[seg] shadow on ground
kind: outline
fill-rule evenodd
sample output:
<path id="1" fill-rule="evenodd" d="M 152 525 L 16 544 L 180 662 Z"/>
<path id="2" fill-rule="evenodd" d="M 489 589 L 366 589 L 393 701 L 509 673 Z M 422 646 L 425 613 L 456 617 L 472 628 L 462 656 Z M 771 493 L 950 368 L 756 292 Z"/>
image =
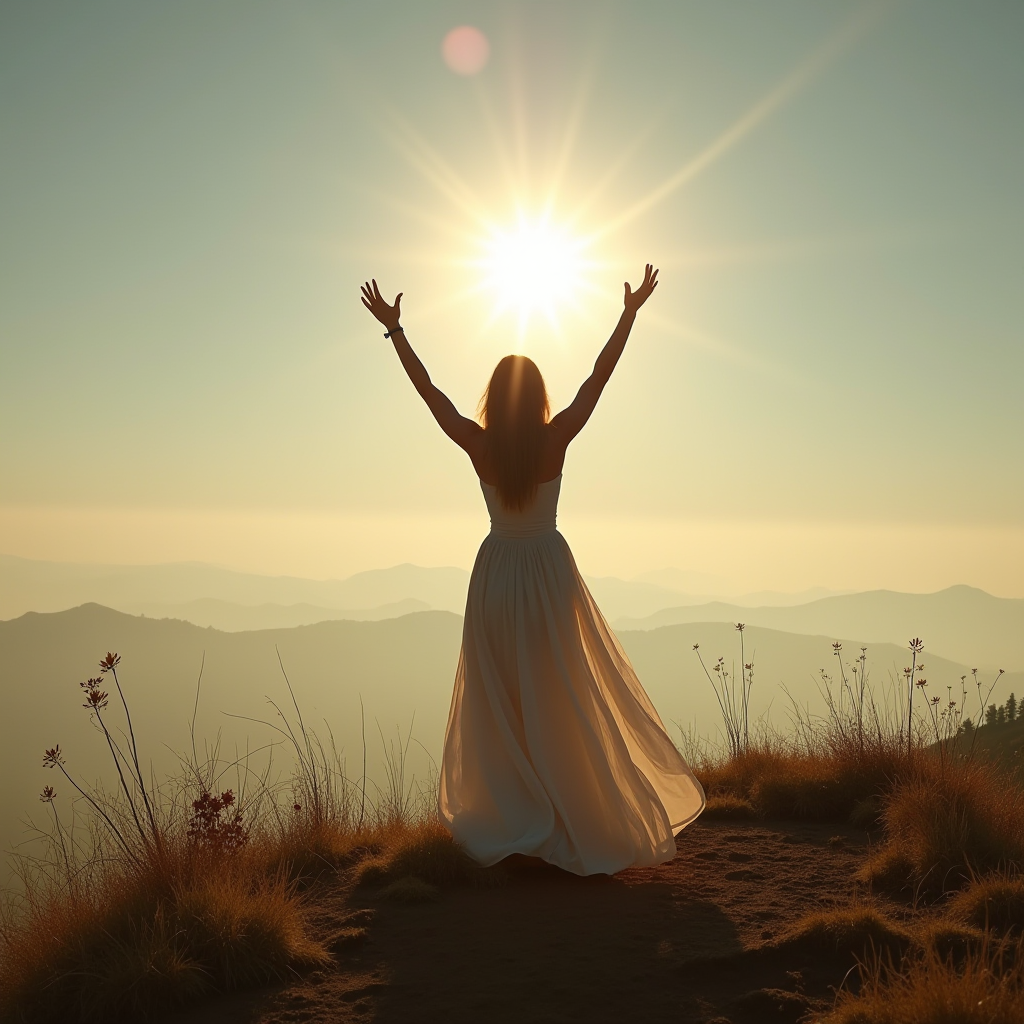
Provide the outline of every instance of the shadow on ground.
<path id="1" fill-rule="evenodd" d="M 679 856 L 667 866 L 583 879 L 528 862 L 508 866 L 506 883 L 500 887 L 453 889 L 422 903 L 395 903 L 381 898 L 380 893 L 341 884 L 318 902 L 318 925 L 333 941 L 338 965 L 269 991 L 220 999 L 174 1016 L 174 1024 L 283 1024 L 287 1022 L 525 1022 L 670 1021 L 674 1024 L 795 1022 L 812 1010 L 827 1008 L 853 961 L 828 950 L 776 944 L 775 939 L 804 913 L 850 899 L 856 890 L 853 875 L 863 857 L 865 834 L 826 825 L 708 823 L 687 828 L 678 839 Z"/>

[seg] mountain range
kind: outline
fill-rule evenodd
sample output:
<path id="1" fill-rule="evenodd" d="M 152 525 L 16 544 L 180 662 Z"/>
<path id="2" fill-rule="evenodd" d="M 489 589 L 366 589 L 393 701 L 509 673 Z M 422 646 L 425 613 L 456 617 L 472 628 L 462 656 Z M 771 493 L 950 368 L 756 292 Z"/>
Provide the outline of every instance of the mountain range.
<path id="1" fill-rule="evenodd" d="M 333 620 L 380 620 L 431 609 L 462 613 L 470 574 L 460 568 L 405 565 L 359 573 L 343 580 L 319 580 L 241 573 L 201 563 L 182 563 L 148 566 L 87 565 L 43 562 L 0 555 L 0 620 L 31 611 L 57 611 L 93 602 L 134 615 L 181 620 L 226 631 L 281 629 Z M 740 622 L 793 633 L 855 637 L 865 642 L 902 644 L 919 635 L 936 654 L 975 667 L 1024 670 L 1024 600 L 995 597 L 971 587 L 955 586 L 933 594 L 909 594 L 883 590 L 841 595 L 818 589 L 797 594 L 763 592 L 711 601 L 706 594 L 684 593 L 675 586 L 711 586 L 718 580 L 669 568 L 628 581 L 612 577 L 587 577 L 587 582 L 606 617 L 618 631 L 647 630 L 666 625 L 703 622 Z"/>
<path id="2" fill-rule="evenodd" d="M 462 617 L 447 611 L 426 611 L 375 621 L 336 620 L 284 629 L 226 632 L 178 620 L 133 616 L 93 603 L 55 613 L 29 613 L 0 624 L 0 658 L 5 686 L 5 713 L 11 722 L 0 755 L 5 786 L 0 789 L 0 848 L 24 834 L 17 823 L 31 812 L 42 813 L 36 798 L 43 785 L 54 784 L 60 800 L 70 801 L 69 786 L 41 767 L 42 751 L 58 742 L 72 771 L 82 779 L 112 778 L 102 742 L 83 707 L 78 682 L 96 674 L 97 661 L 109 650 L 121 653 L 120 677 L 132 709 L 135 732 L 158 777 L 177 766 L 175 753 L 190 746 L 189 726 L 202 668 L 196 731 L 198 744 L 218 742 L 226 754 L 251 750 L 258 764 L 280 721 L 275 705 L 287 711 L 290 698 L 281 667 L 287 672 L 306 721 L 326 739 L 332 733 L 346 760 L 350 777 L 360 777 L 365 738 L 370 783 L 384 785 L 383 750 L 390 743 L 406 743 L 410 731 L 408 772 L 423 781 L 439 759 L 461 638 Z M 693 644 L 710 667 L 720 655 L 731 672 L 744 660 L 754 664 L 751 714 L 786 729 L 793 701 L 815 713 L 821 713 L 821 670 L 839 680 L 841 658 L 847 674 L 864 641 L 855 634 L 801 635 L 749 624 L 741 636 L 731 622 L 674 624 L 646 630 L 618 631 L 619 638 L 673 736 L 692 730 L 711 739 L 720 733 L 720 712 Z M 869 678 L 880 694 L 900 685 L 907 654 L 904 644 L 867 644 Z M 928 647 L 924 655 L 928 692 L 960 699 L 960 679 L 970 666 L 940 657 Z M 1024 674 L 1007 672 L 990 698 L 1000 704 L 1011 690 L 1024 694 Z M 277 763 L 286 773 L 291 752 L 283 744 L 276 748 Z M 968 689 L 968 713 L 978 718 L 979 692 Z M 839 659 L 832 649 L 836 638 L 843 643 Z M 116 701 L 108 714 L 117 722 Z"/>

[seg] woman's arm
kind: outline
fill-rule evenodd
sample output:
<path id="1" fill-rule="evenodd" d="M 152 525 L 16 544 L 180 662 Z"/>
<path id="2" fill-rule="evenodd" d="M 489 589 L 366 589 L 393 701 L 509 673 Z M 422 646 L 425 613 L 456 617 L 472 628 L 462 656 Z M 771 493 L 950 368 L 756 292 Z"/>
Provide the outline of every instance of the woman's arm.
<path id="1" fill-rule="evenodd" d="M 624 310 L 615 329 L 597 359 L 592 373 L 580 388 L 573 402 L 565 409 L 553 418 L 551 425 L 556 431 L 561 443 L 566 446 L 582 429 L 589 419 L 624 349 L 638 310 L 650 296 L 657 285 L 658 270 L 647 264 L 643 284 L 634 293 L 625 282 Z"/>
<path id="2" fill-rule="evenodd" d="M 416 390 L 424 401 L 443 431 L 457 444 L 472 455 L 471 449 L 482 439 L 483 430 L 476 422 L 460 415 L 451 400 L 433 384 L 426 369 L 411 347 L 400 324 L 400 300 L 403 293 L 398 294 L 393 305 L 388 305 L 380 294 L 376 281 L 364 283 L 361 289 L 363 305 L 385 326 L 403 367 Z"/>

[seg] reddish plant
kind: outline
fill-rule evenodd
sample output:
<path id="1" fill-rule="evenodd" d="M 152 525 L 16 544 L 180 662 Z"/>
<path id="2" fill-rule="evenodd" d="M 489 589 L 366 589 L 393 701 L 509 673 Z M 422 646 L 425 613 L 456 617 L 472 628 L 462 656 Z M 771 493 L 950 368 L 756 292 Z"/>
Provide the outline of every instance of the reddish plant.
<path id="1" fill-rule="evenodd" d="M 226 853 L 234 852 L 245 846 L 249 838 L 249 832 L 243 823 L 242 811 L 235 804 L 235 795 L 230 789 L 217 796 L 205 790 L 192 804 L 193 810 L 189 823 L 187 834 L 190 842 L 208 849 Z"/>

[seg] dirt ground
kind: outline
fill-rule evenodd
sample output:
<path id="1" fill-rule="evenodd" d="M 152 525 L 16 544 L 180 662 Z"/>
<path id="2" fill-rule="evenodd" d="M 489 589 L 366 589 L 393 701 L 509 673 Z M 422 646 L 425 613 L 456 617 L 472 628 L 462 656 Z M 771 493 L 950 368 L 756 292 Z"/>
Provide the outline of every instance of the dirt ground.
<path id="1" fill-rule="evenodd" d="M 174 1024 L 263 1024 L 349 1022 L 588 1022 L 621 1021 L 734 1024 L 792 1021 L 829 1006 L 853 961 L 830 950 L 775 944 L 786 928 L 807 912 L 867 896 L 852 879 L 866 852 L 867 835 L 841 826 L 787 823 L 723 823 L 703 821 L 678 836 L 678 857 L 666 866 L 584 879 L 529 861 L 507 866 L 508 882 L 500 887 L 449 889 L 431 901 L 411 904 L 386 901 L 372 890 L 341 884 L 318 900 L 317 925 L 331 939 L 337 965 L 260 992 L 221 998 L 172 1017 Z"/>

